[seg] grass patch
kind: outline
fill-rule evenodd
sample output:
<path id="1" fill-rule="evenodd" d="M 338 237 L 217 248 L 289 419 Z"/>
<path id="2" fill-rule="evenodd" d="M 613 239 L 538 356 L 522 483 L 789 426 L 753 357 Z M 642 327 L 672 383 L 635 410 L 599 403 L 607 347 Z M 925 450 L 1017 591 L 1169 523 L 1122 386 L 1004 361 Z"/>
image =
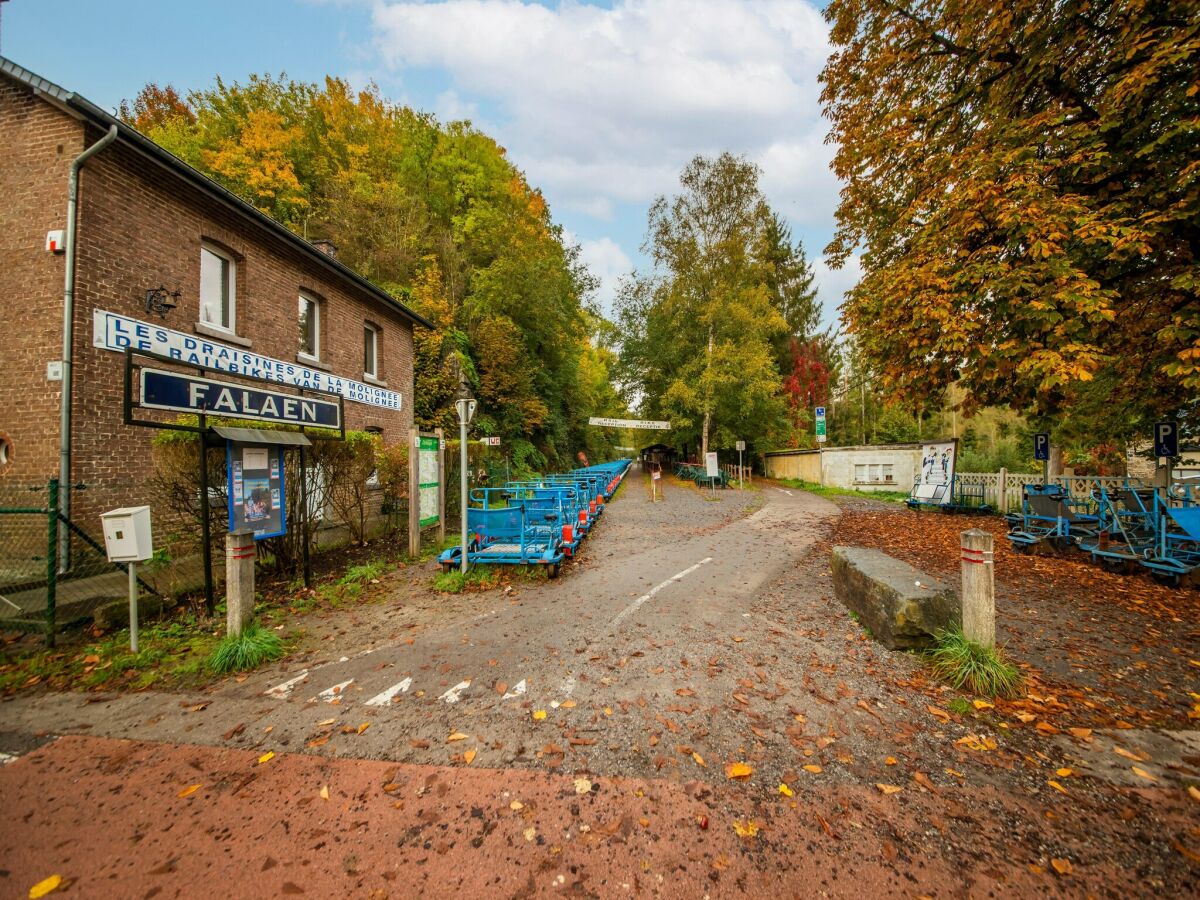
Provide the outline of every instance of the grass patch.
<path id="1" fill-rule="evenodd" d="M 801 480 L 785 479 L 775 479 L 779 484 L 789 488 L 801 490 L 820 496 L 829 497 L 847 496 L 852 497 L 877 499 L 882 501 L 902 503 L 910 497 L 909 493 L 900 491 L 867 491 L 826 486 Z"/>
<path id="2" fill-rule="evenodd" d="M 433 589 L 441 593 L 462 593 L 470 590 L 475 591 L 487 590 L 496 586 L 500 580 L 499 573 L 490 567 L 475 565 L 464 575 L 459 568 L 448 572 L 440 572 L 433 578 Z"/>
<path id="3" fill-rule="evenodd" d="M 277 660 L 283 655 L 284 649 L 282 640 L 274 632 L 266 630 L 256 623 L 252 623 L 238 635 L 226 635 L 220 642 L 209 658 L 208 665 L 212 671 L 221 674 L 251 670 L 266 662 Z"/>
<path id="4" fill-rule="evenodd" d="M 372 560 L 366 563 L 349 567 L 337 583 L 341 585 L 360 584 L 380 579 L 386 572 L 389 566 L 382 560 Z"/>
<path id="5" fill-rule="evenodd" d="M 927 655 L 934 676 L 957 689 L 964 689 L 976 695 L 1011 697 L 1019 696 L 1023 689 L 1023 680 L 1016 667 L 1006 660 L 999 648 L 988 648 L 967 638 L 959 628 L 939 631 L 935 636 L 935 647 Z"/>

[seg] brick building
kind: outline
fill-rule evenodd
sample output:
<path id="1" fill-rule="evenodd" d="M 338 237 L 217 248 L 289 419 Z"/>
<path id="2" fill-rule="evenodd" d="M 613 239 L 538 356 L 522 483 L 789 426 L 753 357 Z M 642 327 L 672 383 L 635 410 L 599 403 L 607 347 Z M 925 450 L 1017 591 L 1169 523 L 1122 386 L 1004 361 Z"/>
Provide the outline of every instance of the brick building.
<path id="1" fill-rule="evenodd" d="M 205 363 L 230 372 L 247 371 L 287 383 L 320 386 L 343 395 L 347 428 L 379 430 L 386 445 L 404 440 L 412 423 L 413 327 L 430 323 L 321 249 L 306 241 L 83 98 L 0 57 L 0 361 L 0 482 L 39 484 L 59 474 L 66 253 L 62 253 L 71 165 L 89 146 L 110 139 L 80 167 L 76 240 L 70 412 L 70 481 L 88 486 L 73 497 L 72 518 L 94 533 L 99 510 L 149 502 L 152 430 L 123 424 L 124 343 L 166 354 L 184 347 Z M 147 292 L 160 287 L 179 295 L 165 317 L 148 310 Z"/>

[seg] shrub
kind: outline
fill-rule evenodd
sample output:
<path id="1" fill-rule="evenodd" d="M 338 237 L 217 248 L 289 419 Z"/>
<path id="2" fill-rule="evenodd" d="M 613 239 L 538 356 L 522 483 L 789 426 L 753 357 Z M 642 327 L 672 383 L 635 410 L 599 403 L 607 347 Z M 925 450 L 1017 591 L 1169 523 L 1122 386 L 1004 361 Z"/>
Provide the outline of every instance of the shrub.
<path id="1" fill-rule="evenodd" d="M 252 623 L 238 635 L 226 635 L 221 641 L 208 660 L 208 667 L 215 673 L 222 674 L 253 669 L 266 662 L 278 659 L 283 655 L 283 645 L 281 639 L 274 632 L 266 630 L 256 623 Z"/>
<path id="2" fill-rule="evenodd" d="M 935 636 L 935 647 L 928 654 L 934 676 L 957 689 L 965 689 L 976 695 L 1012 697 L 1019 696 L 1023 687 L 1023 680 L 1017 669 L 1007 661 L 999 648 L 989 648 L 967 638 L 959 627 L 938 632 Z"/>

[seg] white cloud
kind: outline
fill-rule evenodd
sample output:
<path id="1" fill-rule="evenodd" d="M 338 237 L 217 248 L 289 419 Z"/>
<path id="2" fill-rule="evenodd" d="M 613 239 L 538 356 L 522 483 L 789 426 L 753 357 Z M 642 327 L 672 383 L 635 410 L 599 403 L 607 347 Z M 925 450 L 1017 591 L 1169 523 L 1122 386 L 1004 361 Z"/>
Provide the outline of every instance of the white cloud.
<path id="1" fill-rule="evenodd" d="M 594 240 L 577 241 L 570 233 L 566 238 L 579 244 L 580 248 L 580 258 L 600 281 L 597 293 L 597 300 L 602 312 L 611 317 L 619 279 L 633 270 L 633 262 L 617 243 L 607 236 Z"/>
<path id="2" fill-rule="evenodd" d="M 829 184 L 797 177 L 797 165 L 825 166 L 828 156 L 819 145 L 826 128 L 819 118 L 817 75 L 828 52 L 826 25 L 816 7 L 801 0 L 765 0 L 753 4 L 729 0 L 624 0 L 611 9 L 566 2 L 553 7 L 516 0 L 446 0 L 429 3 L 377 1 L 373 13 L 377 47 L 384 63 L 396 70 L 432 68 L 448 73 L 456 91 L 494 103 L 502 113 L 501 138 L 533 180 L 555 196 L 585 208 L 601 196 L 613 201 L 643 202 L 674 187 L 679 168 L 696 153 L 728 149 L 764 163 L 768 184 Z"/>

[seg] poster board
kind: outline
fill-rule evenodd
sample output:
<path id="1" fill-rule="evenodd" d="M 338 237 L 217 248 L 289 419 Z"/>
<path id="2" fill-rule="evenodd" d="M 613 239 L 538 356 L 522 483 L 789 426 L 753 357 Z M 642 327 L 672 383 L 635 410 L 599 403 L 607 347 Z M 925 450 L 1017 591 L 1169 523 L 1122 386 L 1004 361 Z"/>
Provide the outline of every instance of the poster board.
<path id="1" fill-rule="evenodd" d="M 440 442 L 438 438 L 422 436 L 418 438 L 418 476 L 419 524 L 422 528 L 439 523 L 440 515 L 440 475 L 439 470 Z"/>
<path id="2" fill-rule="evenodd" d="M 256 540 L 280 536 L 287 532 L 283 458 L 283 446 L 250 444 L 228 441 L 226 445 L 228 509 L 229 531 L 250 530 Z"/>
<path id="3" fill-rule="evenodd" d="M 720 473 L 719 469 L 718 456 L 717 452 L 709 452 L 705 454 L 706 473 L 707 477 L 712 478 L 719 477 Z"/>
<path id="4" fill-rule="evenodd" d="M 952 486 L 955 472 L 957 441 L 923 443 L 916 484 L 913 497 L 927 503 L 944 505 L 952 502 L 953 496 Z"/>

